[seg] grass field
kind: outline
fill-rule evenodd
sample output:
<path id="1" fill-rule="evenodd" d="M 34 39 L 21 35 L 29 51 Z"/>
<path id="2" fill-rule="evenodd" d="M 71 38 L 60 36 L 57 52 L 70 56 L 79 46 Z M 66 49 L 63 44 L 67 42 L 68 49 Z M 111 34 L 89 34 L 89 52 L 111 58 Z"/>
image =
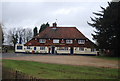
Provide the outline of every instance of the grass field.
<path id="1" fill-rule="evenodd" d="M 119 60 L 120 62 L 120 57 L 114 57 L 102 56 L 94 56 L 92 57 L 98 58 L 110 60 Z"/>
<path id="2" fill-rule="evenodd" d="M 18 70 L 24 73 L 37 77 L 44 79 L 114 79 L 118 78 L 118 69 L 102 68 L 93 67 L 83 66 L 74 66 L 70 65 L 54 64 L 50 64 L 37 62 L 27 61 L 10 60 L 3 60 L 3 63 L 5 67 L 14 68 L 12 69 Z"/>

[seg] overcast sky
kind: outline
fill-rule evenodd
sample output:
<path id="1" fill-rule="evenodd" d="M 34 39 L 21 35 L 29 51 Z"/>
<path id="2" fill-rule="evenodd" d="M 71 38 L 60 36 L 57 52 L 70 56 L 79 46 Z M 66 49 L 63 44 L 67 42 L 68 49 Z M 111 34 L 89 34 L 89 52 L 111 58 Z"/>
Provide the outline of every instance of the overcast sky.
<path id="1" fill-rule="evenodd" d="M 28 27 L 33 29 L 36 25 L 37 26 L 39 30 L 41 24 L 48 22 L 52 27 L 52 23 L 57 22 L 58 26 L 65 26 L 72 27 L 76 27 L 87 37 L 91 40 L 93 41 L 92 38 L 91 33 L 95 33 L 93 32 L 93 28 L 87 24 L 87 21 L 90 22 L 90 17 L 94 17 L 93 13 L 91 12 L 96 12 L 101 11 L 101 10 L 100 6 L 105 7 L 109 6 L 108 5 L 107 3 L 108 1 L 110 2 L 112 0 L 99 0 L 97 1 L 93 0 L 71 1 L 61 1 L 59 0 L 58 2 L 56 1 L 37 1 L 15 2 L 16 1 L 8 2 L 9 1 L 4 2 L 4 1 L 0 3 L 0 7 L 2 14 L 0 13 L 0 22 L 4 23 L 5 29 L 9 29 L 13 27 L 21 27 L 26 28 Z"/>

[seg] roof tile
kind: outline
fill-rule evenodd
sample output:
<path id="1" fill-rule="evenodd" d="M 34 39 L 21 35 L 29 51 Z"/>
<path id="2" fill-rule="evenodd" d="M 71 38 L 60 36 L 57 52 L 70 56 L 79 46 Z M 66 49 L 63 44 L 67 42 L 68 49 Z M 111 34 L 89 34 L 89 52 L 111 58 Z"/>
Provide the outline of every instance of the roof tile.
<path id="1" fill-rule="evenodd" d="M 70 39 L 86 39 L 86 37 L 75 27 L 49 27 L 47 28 L 36 36 L 34 37 L 37 38 L 57 38 Z"/>

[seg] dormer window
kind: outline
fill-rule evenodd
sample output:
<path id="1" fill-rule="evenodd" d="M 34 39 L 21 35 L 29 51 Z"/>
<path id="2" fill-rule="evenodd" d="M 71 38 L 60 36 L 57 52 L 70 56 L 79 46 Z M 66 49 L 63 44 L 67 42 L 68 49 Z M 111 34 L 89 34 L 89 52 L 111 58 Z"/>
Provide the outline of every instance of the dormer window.
<path id="1" fill-rule="evenodd" d="M 40 44 L 41 43 L 45 43 L 46 41 L 46 39 L 39 39 Z"/>
<path id="2" fill-rule="evenodd" d="M 53 39 L 53 43 L 59 43 L 59 39 Z"/>
<path id="3" fill-rule="evenodd" d="M 65 43 L 65 42 L 62 38 L 61 43 Z"/>
<path id="4" fill-rule="evenodd" d="M 78 44 L 85 44 L 85 40 L 78 40 Z"/>
<path id="5" fill-rule="evenodd" d="M 68 44 L 72 44 L 73 42 L 73 40 L 66 40 L 67 45 Z"/>

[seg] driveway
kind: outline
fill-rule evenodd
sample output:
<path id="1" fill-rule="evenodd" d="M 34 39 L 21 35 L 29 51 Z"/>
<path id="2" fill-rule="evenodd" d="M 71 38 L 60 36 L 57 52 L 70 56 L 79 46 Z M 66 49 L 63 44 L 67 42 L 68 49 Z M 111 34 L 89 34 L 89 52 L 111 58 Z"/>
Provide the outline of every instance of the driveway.
<path id="1" fill-rule="evenodd" d="M 16 53 L 2 53 L 2 58 L 7 58 L 18 57 L 31 56 L 40 56 L 40 54 L 28 54 Z"/>
<path id="2" fill-rule="evenodd" d="M 81 66 L 81 65 L 84 66 L 93 66 L 97 67 L 110 68 L 119 68 L 118 65 L 118 61 L 110 60 L 103 59 L 99 58 L 95 58 L 90 56 L 84 56 L 70 55 L 44 55 L 30 54 L 14 54 L 16 55 L 10 54 L 12 55 L 14 55 L 9 57 L 4 55 L 3 54 L 3 59 L 8 59 L 21 60 L 34 61 L 46 63 L 62 64 L 72 65 L 76 65 Z"/>

